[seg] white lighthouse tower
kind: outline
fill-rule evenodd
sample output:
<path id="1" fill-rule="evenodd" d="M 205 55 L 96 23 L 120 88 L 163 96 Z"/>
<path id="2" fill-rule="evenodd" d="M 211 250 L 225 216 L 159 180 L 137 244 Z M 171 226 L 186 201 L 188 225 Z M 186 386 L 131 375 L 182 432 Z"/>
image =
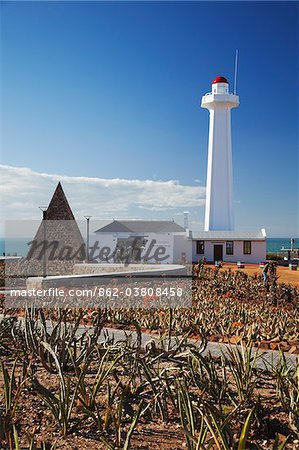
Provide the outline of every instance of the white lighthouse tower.
<path id="1" fill-rule="evenodd" d="M 201 107 L 208 109 L 210 113 L 208 150 L 207 183 L 205 217 L 204 231 L 224 230 L 234 230 L 233 201 L 232 149 L 231 138 L 231 109 L 239 106 L 239 96 L 229 93 L 229 85 L 227 79 L 219 75 L 212 83 L 212 92 L 207 94 L 202 97 Z"/>

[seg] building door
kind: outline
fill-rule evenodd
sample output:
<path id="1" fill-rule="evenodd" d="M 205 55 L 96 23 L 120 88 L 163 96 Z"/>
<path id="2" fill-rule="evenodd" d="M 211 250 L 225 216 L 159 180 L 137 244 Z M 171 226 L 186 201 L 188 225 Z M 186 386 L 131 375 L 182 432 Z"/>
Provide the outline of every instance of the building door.
<path id="1" fill-rule="evenodd" d="M 223 245 L 214 245 L 214 261 L 223 261 Z"/>

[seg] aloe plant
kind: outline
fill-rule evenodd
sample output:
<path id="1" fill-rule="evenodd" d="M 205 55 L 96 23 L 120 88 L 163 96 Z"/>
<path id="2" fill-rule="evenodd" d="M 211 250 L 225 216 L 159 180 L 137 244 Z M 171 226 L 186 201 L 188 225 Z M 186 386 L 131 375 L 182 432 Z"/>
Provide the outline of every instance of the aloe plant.
<path id="1" fill-rule="evenodd" d="M 150 405 L 144 406 L 143 400 L 140 401 L 132 415 L 132 417 L 127 431 L 125 431 L 125 424 L 129 421 L 124 419 L 124 402 L 126 394 L 126 391 L 122 391 L 120 395 L 117 394 L 120 384 L 119 382 L 113 390 L 108 382 L 108 397 L 105 415 L 105 426 L 104 428 L 106 432 L 113 430 L 115 444 L 119 449 L 122 445 L 123 450 L 128 450 L 130 447 L 131 438 L 141 416 L 145 413 L 149 406 Z M 115 447 L 112 444 L 110 439 L 103 434 L 100 439 L 109 449 L 114 450 Z"/>
<path id="2" fill-rule="evenodd" d="M 84 313 L 80 311 L 73 324 L 67 323 L 66 311 L 58 310 L 58 316 L 56 322 L 47 322 L 44 313 L 41 309 L 38 312 L 39 320 L 36 320 L 36 311 L 33 309 L 27 311 L 24 323 L 24 335 L 27 347 L 34 355 L 38 357 L 45 368 L 51 373 L 57 373 L 57 366 L 53 358 L 52 353 L 45 350 L 44 343 L 48 343 L 54 351 L 64 372 L 73 370 L 73 359 L 78 366 L 90 357 L 95 348 L 99 338 L 103 325 L 100 313 L 97 314 L 95 322 L 91 330 L 87 329 L 82 333 L 79 332 L 80 323 Z"/>
<path id="3" fill-rule="evenodd" d="M 221 361 L 221 370 L 219 370 L 219 366 L 209 352 L 205 357 L 191 352 L 193 357 L 190 363 L 190 372 L 194 382 L 203 396 L 206 394 L 211 398 L 212 398 L 219 407 L 227 398 L 229 391 L 226 366 L 223 355 Z"/>
<path id="4" fill-rule="evenodd" d="M 78 424 L 78 420 L 72 424 L 71 418 L 74 406 L 77 399 L 78 391 L 81 380 L 81 377 L 77 380 L 73 389 L 72 389 L 70 376 L 65 374 L 61 365 L 54 351 L 49 344 L 44 342 L 43 345 L 46 351 L 50 353 L 56 366 L 59 382 L 59 389 L 58 393 L 53 394 L 52 390 L 46 387 L 39 382 L 36 377 L 33 380 L 33 385 L 38 395 L 48 406 L 61 430 L 63 436 L 65 436 L 75 429 Z"/>
<path id="5" fill-rule="evenodd" d="M 299 363 L 297 360 L 297 366 L 288 365 L 286 361 L 285 355 L 281 353 L 280 361 L 275 371 L 276 379 L 276 391 L 279 398 L 284 409 L 288 414 L 291 427 L 299 434 Z"/>
<path id="6" fill-rule="evenodd" d="M 0 414 L 0 443 L 4 438 L 8 442 L 9 448 L 13 449 L 12 442 L 13 426 L 16 419 L 17 412 L 20 399 L 25 384 L 29 378 L 30 367 L 27 367 L 26 371 L 22 373 L 20 377 L 17 377 L 16 372 L 18 358 L 14 362 L 10 373 L 2 360 L 1 363 L 1 371 L 3 382 L 3 386 L 4 394 L 2 400 L 2 410 Z"/>
<path id="7" fill-rule="evenodd" d="M 262 356 L 253 348 L 251 341 L 244 346 L 242 343 L 240 346 L 229 346 L 226 352 L 223 352 L 225 363 L 228 367 L 233 377 L 239 402 L 246 406 L 250 405 L 253 399 L 253 394 L 258 378 L 255 365 L 257 359 Z"/>
<path id="8" fill-rule="evenodd" d="M 93 380 L 91 385 L 86 383 L 85 379 L 89 366 L 86 362 L 83 366 L 84 367 L 78 366 L 74 363 L 74 367 L 78 380 L 77 396 L 79 401 L 86 416 L 90 418 L 95 422 L 99 429 L 102 429 L 103 420 L 101 416 L 102 414 L 100 406 L 97 400 L 99 393 L 102 388 L 104 383 L 111 373 L 113 369 L 122 356 L 121 354 L 117 354 L 111 357 L 111 350 L 107 349 L 102 356 L 99 351 L 98 355 L 100 361 L 98 370 Z"/>

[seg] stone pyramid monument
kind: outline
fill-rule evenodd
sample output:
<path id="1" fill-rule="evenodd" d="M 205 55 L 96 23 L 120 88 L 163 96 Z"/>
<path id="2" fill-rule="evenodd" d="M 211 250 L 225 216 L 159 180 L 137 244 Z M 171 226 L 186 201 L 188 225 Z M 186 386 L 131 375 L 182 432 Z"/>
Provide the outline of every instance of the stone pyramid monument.
<path id="1" fill-rule="evenodd" d="M 59 182 L 57 186 L 50 202 L 48 208 L 46 212 L 46 220 L 75 220 L 75 218 L 69 204 L 60 182 Z M 81 234 L 78 227 L 78 232 L 79 232 L 82 240 Z"/>
<path id="2" fill-rule="evenodd" d="M 44 217 L 38 229 L 30 249 L 27 255 L 28 259 L 36 262 L 36 270 L 41 272 L 44 262 L 44 254 L 46 258 L 47 275 L 62 275 L 67 273 L 71 273 L 75 262 L 84 260 L 86 253 L 85 244 L 77 223 L 60 182 L 57 186 L 47 209 L 44 213 Z"/>

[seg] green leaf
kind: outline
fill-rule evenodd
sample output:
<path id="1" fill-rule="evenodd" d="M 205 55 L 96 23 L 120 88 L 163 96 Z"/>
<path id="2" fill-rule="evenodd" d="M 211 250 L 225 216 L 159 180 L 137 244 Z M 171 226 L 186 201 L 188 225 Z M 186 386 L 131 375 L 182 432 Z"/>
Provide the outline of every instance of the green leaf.
<path id="1" fill-rule="evenodd" d="M 109 443 L 109 442 L 105 437 L 101 436 L 100 439 L 101 442 L 106 445 L 106 448 L 110 450 L 115 450 L 115 449 L 112 444 Z"/>
<path id="2" fill-rule="evenodd" d="M 243 426 L 242 429 L 238 446 L 238 450 L 245 450 L 246 444 L 247 439 L 250 427 L 251 420 L 253 412 L 254 412 L 254 407 L 249 413 Z"/>
<path id="3" fill-rule="evenodd" d="M 141 400 L 135 413 L 129 430 L 128 431 L 123 449 L 124 450 L 129 450 L 130 446 L 130 441 L 133 433 L 138 421 L 142 411 L 143 404 L 143 400 Z"/>
<path id="4" fill-rule="evenodd" d="M 13 432 L 14 440 L 15 450 L 20 450 L 18 436 L 17 431 L 15 425 L 13 425 Z"/>
<path id="5" fill-rule="evenodd" d="M 203 416 L 206 423 L 213 437 L 215 443 L 219 450 L 222 450 L 221 446 L 221 442 L 222 444 L 224 449 L 227 450 L 231 450 L 230 446 L 229 446 L 225 437 L 222 430 L 221 426 L 216 418 L 212 412 L 210 412 L 210 414 L 212 421 L 214 425 L 215 426 L 220 438 L 220 440 L 218 439 L 214 429 L 208 417 L 209 416 L 203 415 Z M 201 414 L 203 414 L 202 411 Z"/>

